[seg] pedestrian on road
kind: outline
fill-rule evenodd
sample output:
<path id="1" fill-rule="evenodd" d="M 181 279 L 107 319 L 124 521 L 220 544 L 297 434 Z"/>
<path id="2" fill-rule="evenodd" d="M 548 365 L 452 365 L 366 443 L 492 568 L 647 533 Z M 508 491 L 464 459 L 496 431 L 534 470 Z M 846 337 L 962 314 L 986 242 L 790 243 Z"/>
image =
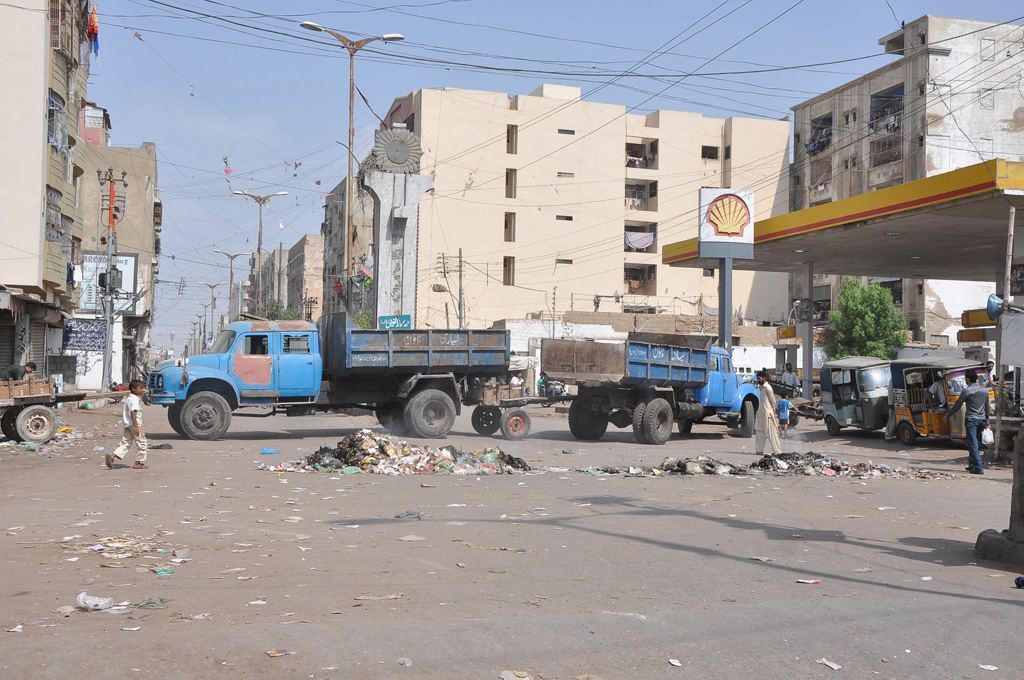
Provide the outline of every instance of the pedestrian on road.
<path id="1" fill-rule="evenodd" d="M 778 406 L 774 392 L 767 379 L 766 371 L 760 371 L 757 375 L 757 381 L 760 391 L 760 398 L 755 420 L 755 450 L 758 455 L 764 455 L 766 442 L 772 454 L 777 455 L 783 453 L 779 436 L 779 425 L 777 413 Z"/>
<path id="2" fill-rule="evenodd" d="M 132 380 L 129 385 L 130 395 L 126 398 L 123 411 L 123 421 L 124 431 L 122 441 L 114 451 L 105 455 L 105 462 L 107 467 L 112 469 L 114 459 L 122 460 L 133 444 L 137 449 L 137 454 L 133 469 L 147 469 L 146 461 L 147 453 L 147 442 L 143 428 L 141 415 L 142 405 L 141 397 L 146 388 L 146 382 L 139 380 Z"/>
<path id="3" fill-rule="evenodd" d="M 782 398 L 777 400 L 778 417 L 780 429 L 780 434 L 783 439 L 788 438 L 788 431 L 791 403 L 791 402 L 783 396 Z"/>
<path id="4" fill-rule="evenodd" d="M 9 366 L 0 371 L 0 380 L 11 380 L 16 381 L 24 379 L 26 375 L 33 373 L 37 368 L 35 362 L 27 362 L 24 366 L 16 365 Z"/>
<path id="5" fill-rule="evenodd" d="M 984 475 L 984 468 L 980 454 L 979 445 L 983 432 L 989 425 L 988 407 L 989 403 L 989 389 L 978 384 L 978 375 L 976 369 L 968 369 L 965 373 L 967 387 L 962 390 L 955 404 L 944 417 L 947 422 L 956 413 L 963 407 L 965 412 L 965 423 L 969 456 L 967 471 L 972 474 Z"/>
<path id="6" fill-rule="evenodd" d="M 797 373 L 794 371 L 791 363 L 786 363 L 784 372 L 782 373 L 780 382 L 793 390 L 793 396 L 797 395 L 800 383 Z"/>

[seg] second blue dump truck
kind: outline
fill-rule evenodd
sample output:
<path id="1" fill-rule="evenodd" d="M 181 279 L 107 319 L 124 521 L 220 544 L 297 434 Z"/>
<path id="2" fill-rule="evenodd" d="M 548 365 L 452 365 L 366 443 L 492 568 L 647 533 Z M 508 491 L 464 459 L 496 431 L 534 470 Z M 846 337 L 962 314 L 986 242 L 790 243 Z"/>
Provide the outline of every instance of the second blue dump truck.
<path id="1" fill-rule="evenodd" d="M 193 440 L 216 440 L 229 430 L 233 413 L 240 415 L 304 415 L 346 408 L 373 409 L 381 423 L 392 432 L 427 438 L 445 437 L 454 424 L 469 379 L 505 375 L 511 355 L 508 330 L 365 330 L 352 327 L 344 313 L 324 316 L 320 327 L 306 322 L 251 320 L 228 324 L 216 339 L 208 353 L 158 365 L 148 378 L 151 403 L 167 406 L 169 424 L 179 434 Z"/>
<path id="2" fill-rule="evenodd" d="M 706 338 L 638 333 L 631 333 L 625 342 L 599 342 L 583 340 L 543 339 L 541 346 L 541 372 L 548 378 L 577 386 L 577 395 L 569 409 L 569 427 L 574 437 L 581 440 L 598 440 L 604 435 L 609 424 L 621 428 L 632 427 L 637 442 L 658 445 L 668 442 L 675 422 L 681 434 L 689 434 L 694 423 L 717 422 L 739 430 L 741 436 L 752 437 L 759 396 L 757 387 L 747 382 L 735 371 L 729 351 L 709 345 Z"/>

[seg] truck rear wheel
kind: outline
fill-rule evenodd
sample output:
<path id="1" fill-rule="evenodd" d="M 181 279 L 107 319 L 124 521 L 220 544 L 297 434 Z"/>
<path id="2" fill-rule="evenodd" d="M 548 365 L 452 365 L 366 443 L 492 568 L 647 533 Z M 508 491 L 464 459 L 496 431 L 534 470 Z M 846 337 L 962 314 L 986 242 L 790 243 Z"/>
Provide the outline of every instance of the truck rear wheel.
<path id="1" fill-rule="evenodd" d="M 184 435 L 190 439 L 201 441 L 210 441 L 218 439 L 224 435 L 230 426 L 231 416 L 231 410 L 227 402 L 221 395 L 214 392 L 206 391 L 196 393 L 188 397 L 182 408 L 180 420 Z"/>
<path id="2" fill-rule="evenodd" d="M 648 443 L 656 445 L 663 445 L 668 441 L 672 433 L 673 421 L 672 407 L 665 399 L 656 398 L 647 403 L 643 417 L 643 430 Z"/>
<path id="3" fill-rule="evenodd" d="M 49 407 L 37 404 L 26 407 L 17 414 L 15 422 L 16 431 L 21 441 L 39 444 L 49 441 L 55 436 L 58 425 L 57 417 L 54 411 Z"/>
<path id="4" fill-rule="evenodd" d="M 693 425 L 693 421 L 686 419 L 678 421 L 678 430 L 681 435 L 687 435 L 691 434 Z"/>
<path id="5" fill-rule="evenodd" d="M 471 416 L 472 425 L 475 431 L 480 434 L 486 436 L 490 436 L 496 433 L 502 426 L 503 419 L 501 410 L 495 406 L 478 405 L 474 410 Z"/>
<path id="6" fill-rule="evenodd" d="M 601 412 L 590 407 L 590 402 L 578 397 L 572 401 L 569 413 L 569 422 L 570 430 L 575 438 L 588 441 L 600 440 L 607 430 L 608 422 L 608 416 Z"/>
<path id="7" fill-rule="evenodd" d="M 739 426 L 740 436 L 744 438 L 749 438 L 754 435 L 756 414 L 754 404 L 752 400 L 747 400 L 742 403 L 740 421 Z"/>
<path id="8" fill-rule="evenodd" d="M 397 436 L 403 436 L 408 432 L 405 424 L 403 408 L 401 404 L 390 404 L 388 405 L 379 407 L 376 411 L 376 416 L 379 422 L 388 432 Z"/>
<path id="9" fill-rule="evenodd" d="M 187 436 L 182 427 L 181 421 L 182 405 L 176 402 L 168 407 L 167 418 L 168 416 L 168 422 L 174 432 L 184 437 Z"/>
<path id="10" fill-rule="evenodd" d="M 407 403 L 405 407 L 405 422 L 407 426 L 415 435 L 425 438 L 444 438 L 454 425 L 456 413 L 454 402 L 445 392 L 435 389 L 425 389 L 415 394 Z"/>
<path id="11" fill-rule="evenodd" d="M 639 402 L 634 408 L 632 422 L 632 428 L 634 436 L 638 443 L 643 444 L 649 444 L 644 429 L 644 416 L 647 405 L 647 402 Z"/>
<path id="12" fill-rule="evenodd" d="M 508 439 L 513 441 L 517 441 L 526 437 L 530 430 L 531 420 L 524 408 L 513 408 L 505 412 L 501 417 L 500 426 L 503 435 Z"/>
<path id="13" fill-rule="evenodd" d="M 0 418 L 0 426 L 4 435 L 10 440 L 20 442 L 21 440 L 17 432 L 15 421 L 21 409 L 20 407 L 13 407 L 5 410 Z"/>

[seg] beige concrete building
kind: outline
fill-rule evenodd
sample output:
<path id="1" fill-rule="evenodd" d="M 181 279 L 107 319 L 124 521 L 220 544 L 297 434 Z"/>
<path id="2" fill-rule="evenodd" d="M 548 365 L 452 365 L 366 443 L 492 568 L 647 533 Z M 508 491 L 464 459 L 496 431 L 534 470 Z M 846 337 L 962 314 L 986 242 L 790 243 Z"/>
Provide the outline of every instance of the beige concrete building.
<path id="1" fill-rule="evenodd" d="M 124 203 L 116 219 L 117 266 L 122 272 L 122 284 L 119 297 L 114 303 L 114 311 L 121 316 L 122 372 L 126 379 L 140 376 L 147 362 L 151 328 L 154 320 L 155 282 L 159 269 L 163 207 L 157 189 L 157 158 L 155 144 L 147 142 L 136 148 L 83 144 L 79 147 L 86 180 L 81 183 L 80 201 L 85 223 L 85 238 L 82 294 L 76 318 L 102 318 L 102 307 L 98 284 L 98 273 L 106 268 L 107 252 L 103 243 L 108 231 L 107 211 L 101 208 L 107 187 L 97 181 L 97 171 L 105 173 L 111 168 L 115 178 L 120 179 L 123 171 L 127 187 L 116 184 L 117 193 L 124 195 Z M 109 117 L 104 113 L 102 118 L 109 122 Z"/>
<path id="2" fill-rule="evenodd" d="M 698 191 L 702 186 L 746 188 L 755 191 L 757 219 L 785 212 L 788 204 L 788 122 L 739 118 L 713 119 L 694 113 L 660 110 L 645 115 L 628 113 L 624 106 L 580 101 L 580 88 L 545 84 L 528 95 L 453 89 L 416 91 L 393 102 L 384 125 L 403 123 L 419 136 L 423 151 L 420 173 L 434 176 L 434 189 L 421 202 L 416 326 L 457 323 L 458 251 L 462 247 L 466 325 L 480 327 L 502 318 L 558 316 L 569 309 L 631 312 L 668 311 L 688 313 L 717 304 L 717 281 L 697 271 L 661 266 L 660 245 L 697 235 Z M 735 279 L 735 312 L 748 319 L 783 319 L 789 309 L 786 275 L 738 272 Z"/>
<path id="3" fill-rule="evenodd" d="M 279 244 L 279 247 L 272 250 L 264 251 L 264 260 L 262 266 L 260 283 L 262 287 L 262 300 L 265 311 L 269 309 L 272 302 L 276 301 L 279 310 L 289 307 L 288 287 L 289 251 Z"/>
<path id="4" fill-rule="evenodd" d="M 886 53 L 899 57 L 891 63 L 794 107 L 794 158 L 791 181 L 793 211 L 932 176 L 995 158 L 1024 161 L 1024 96 L 1018 86 L 1024 66 L 1024 26 L 929 16 L 923 16 L 877 41 Z M 955 345 L 961 311 L 982 306 L 995 285 L 903 278 L 895 271 L 890 278 L 874 279 L 891 290 L 897 307 L 904 315 L 916 341 Z M 819 321 L 836 304 L 841 276 L 817 275 L 812 293 Z M 955 264 L 951 262 L 950 276 L 955 276 Z"/>
<path id="5" fill-rule="evenodd" d="M 321 316 L 323 307 L 322 291 L 324 272 L 324 239 L 321 235 L 306 234 L 288 250 L 287 285 L 287 292 L 290 307 L 296 310 L 301 318 L 315 322 Z"/>
<path id="6" fill-rule="evenodd" d="M 87 180 L 76 152 L 79 142 L 76 123 L 85 94 L 90 61 L 83 6 L 73 0 L 24 0 L 14 5 L 0 5 L 0 20 L 6 32 L 0 50 L 0 80 L 4 88 L 3 107 L 4 117 L 0 132 L 0 146 L 4 151 L 0 174 L 0 312 L 0 365 L 33 360 L 47 373 L 61 373 L 59 365 L 50 371 L 49 357 L 60 355 L 64 320 L 77 303 L 75 266 L 80 265 L 83 226 L 78 194 L 81 183 Z"/>

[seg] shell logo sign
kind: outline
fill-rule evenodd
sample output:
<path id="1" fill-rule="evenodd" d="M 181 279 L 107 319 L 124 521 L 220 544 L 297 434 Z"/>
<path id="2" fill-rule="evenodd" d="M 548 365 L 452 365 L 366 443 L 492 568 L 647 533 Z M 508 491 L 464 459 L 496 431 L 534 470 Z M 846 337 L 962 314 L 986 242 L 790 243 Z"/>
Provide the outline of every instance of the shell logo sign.
<path id="1" fill-rule="evenodd" d="M 701 188 L 700 193 L 700 243 L 728 243 L 753 244 L 753 196 L 752 192 L 742 190 Z"/>
<path id="2" fill-rule="evenodd" d="M 737 236 L 742 237 L 744 229 L 750 224 L 750 213 L 744 201 L 734 194 L 725 194 L 715 199 L 707 210 L 707 219 L 714 228 L 716 235 L 725 236 Z"/>

